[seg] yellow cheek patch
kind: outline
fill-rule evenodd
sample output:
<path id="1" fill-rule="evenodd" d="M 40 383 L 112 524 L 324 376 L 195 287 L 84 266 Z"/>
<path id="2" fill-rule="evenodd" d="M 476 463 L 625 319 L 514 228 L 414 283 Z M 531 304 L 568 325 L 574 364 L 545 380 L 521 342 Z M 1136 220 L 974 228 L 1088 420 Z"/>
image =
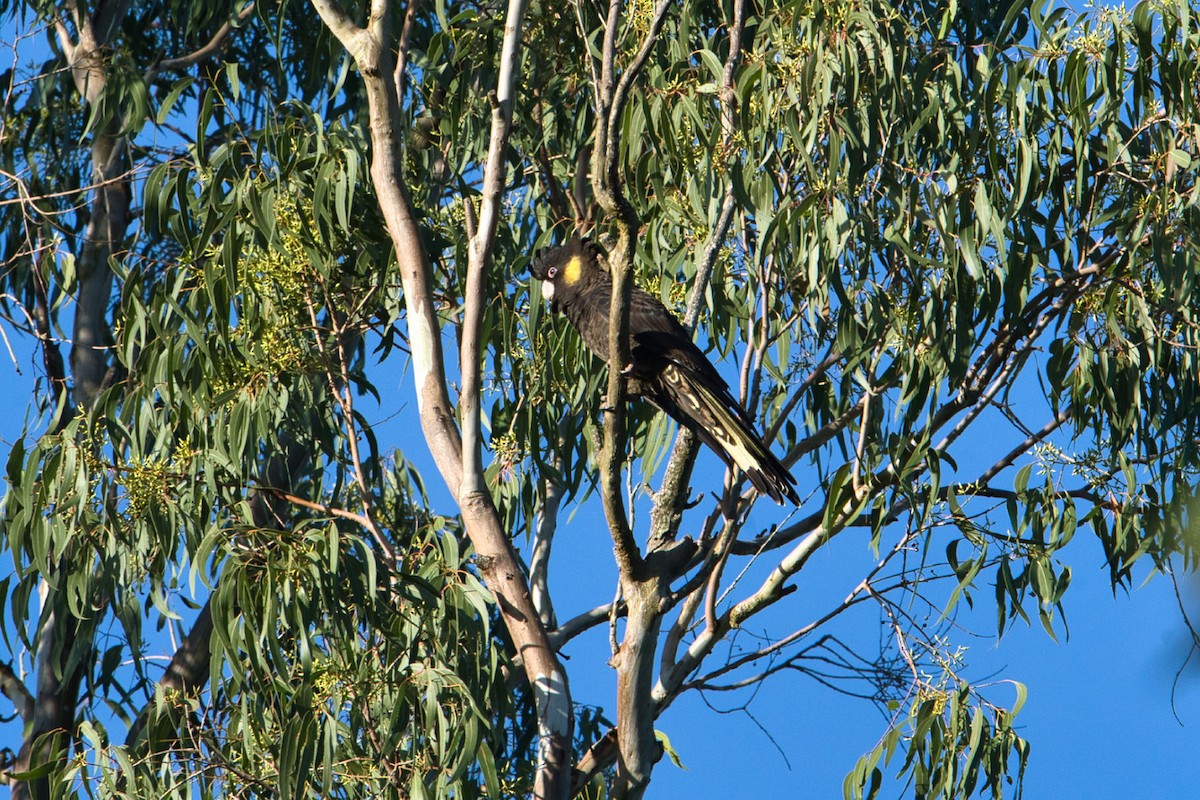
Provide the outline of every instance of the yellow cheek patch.
<path id="1" fill-rule="evenodd" d="M 562 279 L 568 286 L 574 284 L 581 278 L 583 266 L 580 256 L 572 256 L 563 268 Z"/>

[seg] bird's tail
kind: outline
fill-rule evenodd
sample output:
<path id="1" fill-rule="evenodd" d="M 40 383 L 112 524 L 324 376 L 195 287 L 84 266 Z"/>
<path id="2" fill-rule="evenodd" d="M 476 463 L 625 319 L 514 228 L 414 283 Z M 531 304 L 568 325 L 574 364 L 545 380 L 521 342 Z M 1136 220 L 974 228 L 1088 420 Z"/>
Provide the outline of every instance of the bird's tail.
<path id="1" fill-rule="evenodd" d="M 699 406 L 691 416 L 697 424 L 693 428 L 700 440 L 720 455 L 727 465 L 736 465 L 747 477 L 758 491 L 780 504 L 786 499 L 799 507 L 801 501 L 795 487 L 796 481 L 787 469 L 774 455 L 755 431 L 750 420 L 727 390 L 718 395 L 709 387 L 698 381 L 688 381 L 689 402 Z"/>

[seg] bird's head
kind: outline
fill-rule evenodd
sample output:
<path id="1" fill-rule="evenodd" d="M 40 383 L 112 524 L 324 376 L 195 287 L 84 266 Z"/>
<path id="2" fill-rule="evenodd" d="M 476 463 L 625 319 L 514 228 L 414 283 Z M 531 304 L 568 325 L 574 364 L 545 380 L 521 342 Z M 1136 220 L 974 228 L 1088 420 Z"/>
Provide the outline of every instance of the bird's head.
<path id="1" fill-rule="evenodd" d="M 599 248 L 588 239 L 572 239 L 561 246 L 539 250 L 530 265 L 530 271 L 534 278 L 542 281 L 542 296 L 549 302 L 552 310 L 557 312 L 559 305 L 569 301 L 570 297 L 582 287 L 588 279 L 601 269 Z"/>

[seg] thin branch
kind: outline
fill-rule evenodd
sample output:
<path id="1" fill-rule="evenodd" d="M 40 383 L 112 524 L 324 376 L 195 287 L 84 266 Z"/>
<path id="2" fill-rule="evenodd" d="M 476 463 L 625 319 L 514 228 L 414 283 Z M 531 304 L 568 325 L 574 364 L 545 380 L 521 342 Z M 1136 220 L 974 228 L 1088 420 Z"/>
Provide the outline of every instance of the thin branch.
<path id="1" fill-rule="evenodd" d="M 54 20 L 54 24 L 55 32 L 67 63 L 72 64 L 75 60 L 78 45 L 70 39 L 71 37 L 66 25 L 57 15 Z M 70 2 L 69 6 L 74 10 L 74 4 Z M 75 23 L 78 25 L 78 18 Z"/>
<path id="2" fill-rule="evenodd" d="M 533 603 L 545 627 L 552 631 L 557 625 L 551 594 L 549 590 L 549 560 L 557 524 L 558 512 L 563 494 L 563 488 L 554 482 L 544 481 L 545 495 L 535 523 L 534 539 L 530 561 L 530 588 Z"/>
<path id="3" fill-rule="evenodd" d="M 37 214 L 48 219 L 52 213 L 58 215 L 75 212 L 78 208 L 72 208 L 65 211 L 48 212 L 39 208 L 34 201 L 78 196 L 95 190 L 126 183 L 131 180 L 136 171 L 132 170 L 122 174 L 93 181 L 83 186 L 66 190 L 41 193 L 35 196 L 31 195 L 24 180 L 17 175 L 0 169 L 0 176 L 13 182 L 19 189 L 16 197 L 0 200 L 0 207 L 17 204 L 34 209 Z"/>
<path id="4" fill-rule="evenodd" d="M 775 421 L 768 427 L 765 437 L 765 441 L 773 441 L 784 423 L 791 415 L 795 407 L 807 392 L 815 383 L 826 375 L 830 369 L 841 361 L 843 356 L 842 352 L 835 347 L 831 346 L 829 351 L 823 359 L 815 365 L 784 405 Z"/>
<path id="5" fill-rule="evenodd" d="M 840 415 L 797 443 L 786 455 L 782 462 L 786 465 L 794 464 L 802 456 L 819 448 L 847 429 L 853 420 L 860 417 L 869 396 L 864 392 L 857 402 L 848 408 Z M 888 387 L 878 387 L 877 393 L 881 392 Z"/>
<path id="6" fill-rule="evenodd" d="M 780 600 L 796 589 L 785 582 L 802 568 L 812 554 L 844 527 L 855 514 L 863 498 L 852 494 L 845 502 L 828 528 L 822 525 L 808 535 L 774 568 L 755 593 L 726 611 L 714 625 L 708 625 L 668 673 L 661 675 L 654 692 L 656 702 L 670 695 L 688 674 L 697 667 L 728 631 L 739 626 L 744 620 Z"/>
<path id="7" fill-rule="evenodd" d="M 507 161 L 505 157 L 513 110 L 513 92 L 520 52 L 521 32 L 528 0 L 510 0 L 506 17 L 504 39 L 500 59 L 497 90 L 490 98 L 492 106 L 492 124 L 481 198 L 481 207 L 476 233 L 471 239 L 466 280 L 460 362 L 463 386 L 460 402 L 463 471 L 461 492 L 469 494 L 486 491 L 481 457 L 480 402 L 482 383 L 482 330 L 487 290 L 487 270 L 493 247 L 506 174 Z"/>
<path id="8" fill-rule="evenodd" d="M 711 553 L 709 559 L 711 566 L 705 591 L 705 598 L 704 605 L 706 626 L 708 630 L 716 630 L 719 626 L 716 609 L 721 578 L 730 553 L 730 544 L 736 537 L 740 526 L 734 524 L 734 520 L 727 518 L 726 526 Z"/>
<path id="9" fill-rule="evenodd" d="M 285 490 L 260 484 L 256 488 L 286 502 L 311 510 L 317 511 L 330 516 L 349 520 L 369 531 L 372 527 L 370 522 L 365 516 L 348 510 L 309 500 L 293 494 Z"/>
<path id="10" fill-rule="evenodd" d="M 336 346 L 337 380 L 330 369 L 324 370 L 328 389 L 340 409 L 353 472 L 353 479 L 358 490 L 362 514 L 354 516 L 370 534 L 390 563 L 394 563 L 396 556 L 395 550 L 374 518 L 373 493 L 366 480 L 366 475 L 358 445 L 359 436 L 354 408 L 346 343 L 347 336 L 358 336 L 355 332 L 348 334 L 338 318 L 338 313 L 330 308 L 329 313 L 334 322 L 332 333 Z M 306 298 L 310 321 L 314 332 L 314 340 L 324 363 L 328 364 L 331 359 L 317 318 L 315 305 L 310 293 Z M 322 276 L 317 275 L 317 280 L 326 299 L 330 296 Z"/>
<path id="11" fill-rule="evenodd" d="M 972 483 L 979 487 L 984 487 L 995 476 L 1015 463 L 1016 459 L 1047 438 L 1069 420 L 1071 415 L 1071 408 L 1067 406 L 1059 410 L 1051 420 L 1038 431 L 1030 435 L 987 469 Z"/>
<path id="12" fill-rule="evenodd" d="M 10 664 L 6 662 L 0 662 L 0 690 L 14 705 L 18 711 L 23 722 L 28 723 L 33 717 L 35 705 L 35 699 L 26 687 L 24 683 L 15 673 Z"/>
<path id="13" fill-rule="evenodd" d="M 619 602 L 614 610 L 612 604 L 605 604 L 584 612 L 569 620 L 550 632 L 550 638 L 553 645 L 556 649 L 561 647 L 582 633 L 600 625 L 616 616 L 623 616 L 626 612 L 624 604 Z"/>
<path id="14" fill-rule="evenodd" d="M 669 704 L 673 692 L 680 692 L 696 686 L 709 684 L 718 678 L 743 666 L 780 652 L 795 642 L 826 625 L 833 619 L 864 600 L 878 575 L 898 555 L 906 550 L 915 535 L 909 533 L 897 543 L 846 596 L 841 602 L 817 618 L 786 636 L 764 647 L 736 658 L 685 685 L 682 681 L 688 666 L 693 669 L 699 666 L 704 657 L 697 658 L 698 654 L 689 652 L 688 663 L 672 671 L 674 686 L 662 680 L 655 691 L 655 701 L 661 704 Z M 820 543 L 815 535 L 800 546 L 804 548 L 804 553 L 811 554 Z M 708 643 L 704 656 L 715 642 Z M 755 595 L 763 593 L 762 588 Z"/>
<path id="15" fill-rule="evenodd" d="M 639 225 L 637 214 L 623 194 L 619 177 L 620 120 L 630 88 L 647 62 L 663 23 L 670 0 L 660 0 L 639 51 L 617 80 L 617 34 L 622 12 L 621 0 L 611 0 L 606 21 L 600 79 L 595 85 L 596 126 L 592 176 L 593 192 L 605 212 L 615 217 L 618 224 L 617 246 L 610 254 L 609 264 L 612 281 L 609 327 L 609 376 L 605 410 L 604 441 L 599 460 L 601 496 L 615 546 L 618 565 L 625 579 L 640 577 L 644 566 L 630 527 L 620 489 L 620 475 L 625 451 L 625 385 L 623 371 L 629 361 L 628 322 L 634 241 Z"/>
<path id="16" fill-rule="evenodd" d="M 404 20 L 398 45 L 397 59 L 393 77 L 396 88 L 397 103 L 403 103 L 407 74 L 407 63 L 411 37 L 420 0 L 408 0 Z"/>
<path id="17" fill-rule="evenodd" d="M 706 593 L 698 588 L 685 595 L 680 607 L 676 620 L 669 629 L 663 643 L 660 658 L 659 671 L 660 675 L 667 673 L 676 663 L 679 647 L 687 631 L 691 629 L 694 618 Z"/>
<path id="18" fill-rule="evenodd" d="M 573 774 L 571 793 L 572 797 L 580 796 L 592 778 L 614 763 L 618 753 L 618 732 L 616 728 L 611 728 L 602 737 L 592 744 L 579 760 L 577 767 Z"/>
<path id="19" fill-rule="evenodd" d="M 223 49 L 230 34 L 255 11 L 256 2 L 251 1 L 236 16 L 235 21 L 226 21 L 216 32 L 207 43 L 191 53 L 184 56 L 160 61 L 152 72 L 151 77 L 159 72 L 166 71 L 182 71 L 209 57 L 218 53 Z"/>

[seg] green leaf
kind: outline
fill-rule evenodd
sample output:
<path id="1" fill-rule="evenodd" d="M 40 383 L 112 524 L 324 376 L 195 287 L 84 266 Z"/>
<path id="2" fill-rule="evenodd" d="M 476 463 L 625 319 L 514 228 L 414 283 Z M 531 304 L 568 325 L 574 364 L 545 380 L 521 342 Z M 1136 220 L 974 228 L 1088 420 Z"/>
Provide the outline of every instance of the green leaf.
<path id="1" fill-rule="evenodd" d="M 661 730 L 655 729 L 655 737 L 674 766 L 683 770 L 688 770 L 681 760 L 678 754 L 673 747 L 667 734 Z"/>
<path id="2" fill-rule="evenodd" d="M 175 109 L 176 104 L 184 92 L 191 88 L 196 80 L 190 76 L 185 76 L 175 81 L 168 92 L 159 104 L 158 112 L 155 119 L 158 125 L 164 125 Z"/>
<path id="3" fill-rule="evenodd" d="M 223 67 L 225 76 L 230 88 L 231 93 L 235 102 L 239 100 L 241 96 L 241 83 L 239 75 L 239 64 L 236 62 L 224 62 Z"/>

